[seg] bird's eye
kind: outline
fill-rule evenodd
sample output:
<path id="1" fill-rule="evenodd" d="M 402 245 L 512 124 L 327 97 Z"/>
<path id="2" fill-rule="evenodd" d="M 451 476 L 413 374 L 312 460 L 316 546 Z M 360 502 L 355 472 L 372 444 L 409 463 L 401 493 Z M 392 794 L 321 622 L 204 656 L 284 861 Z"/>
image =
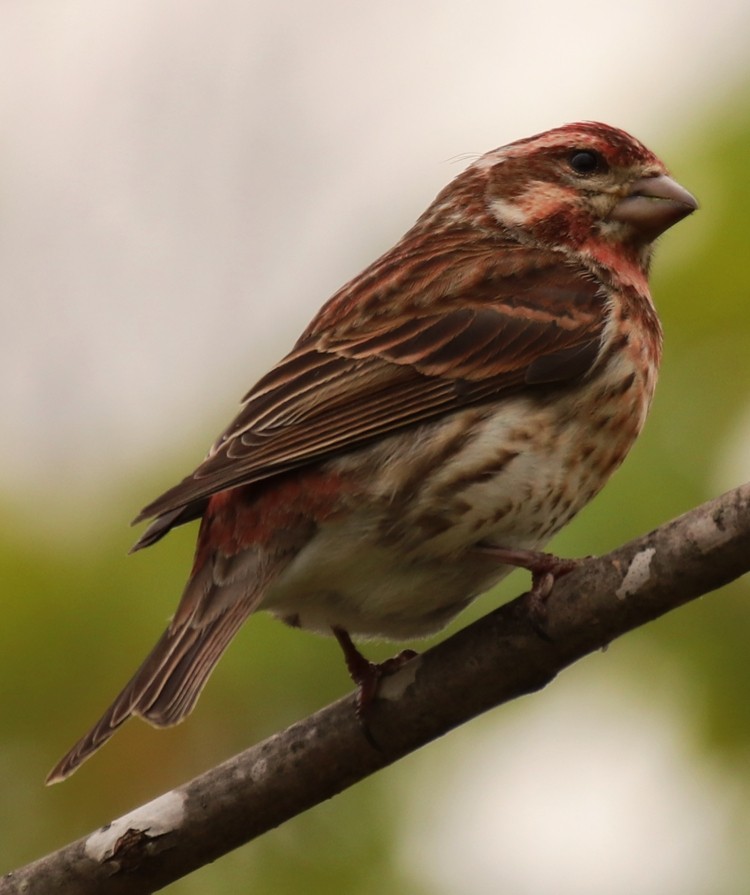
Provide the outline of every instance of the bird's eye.
<path id="1" fill-rule="evenodd" d="M 569 157 L 568 161 L 570 166 L 575 173 L 581 175 L 589 175 L 606 169 L 606 164 L 602 156 L 597 152 L 590 150 L 575 150 Z"/>

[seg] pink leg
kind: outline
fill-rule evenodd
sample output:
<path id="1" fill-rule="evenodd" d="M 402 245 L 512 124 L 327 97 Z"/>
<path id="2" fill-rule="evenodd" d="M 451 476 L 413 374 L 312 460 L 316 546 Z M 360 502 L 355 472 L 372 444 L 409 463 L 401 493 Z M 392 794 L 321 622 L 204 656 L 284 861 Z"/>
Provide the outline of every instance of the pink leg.
<path id="1" fill-rule="evenodd" d="M 366 659 L 357 649 L 346 631 L 337 627 L 333 627 L 332 631 L 343 651 L 348 671 L 352 679 L 359 687 L 357 710 L 358 717 L 364 719 L 377 694 L 378 684 L 382 677 L 394 673 L 408 661 L 418 655 L 415 651 L 407 649 L 395 656 L 381 663 L 373 663 Z"/>
<path id="2" fill-rule="evenodd" d="M 551 554 L 538 551 L 510 548 L 488 544 L 479 546 L 481 552 L 497 558 L 501 563 L 527 569 L 532 574 L 532 588 L 527 594 L 529 609 L 533 619 L 542 629 L 546 614 L 546 601 L 557 579 L 569 573 L 579 565 L 580 560 L 561 558 Z"/>

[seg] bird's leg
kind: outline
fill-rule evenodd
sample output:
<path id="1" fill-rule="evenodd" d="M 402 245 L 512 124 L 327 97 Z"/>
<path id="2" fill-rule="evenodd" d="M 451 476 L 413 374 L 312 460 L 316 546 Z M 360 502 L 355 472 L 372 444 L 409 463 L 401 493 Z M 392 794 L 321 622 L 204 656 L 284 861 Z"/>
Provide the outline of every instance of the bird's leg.
<path id="1" fill-rule="evenodd" d="M 400 668 L 408 661 L 418 655 L 415 651 L 408 649 L 381 663 L 374 663 L 365 658 L 354 645 L 349 635 L 343 628 L 333 627 L 332 631 L 343 651 L 347 668 L 352 679 L 359 688 L 357 703 L 357 715 L 363 722 L 368 711 L 377 694 L 378 685 L 382 677 L 395 673 Z"/>
<path id="2" fill-rule="evenodd" d="M 545 552 L 513 548 L 507 548 L 491 544 L 482 544 L 477 547 L 483 553 L 493 556 L 502 563 L 527 569 L 532 574 L 532 586 L 525 596 L 532 621 L 539 632 L 547 638 L 544 627 L 546 619 L 546 602 L 557 579 L 569 573 L 579 565 L 580 560 L 563 558 Z"/>

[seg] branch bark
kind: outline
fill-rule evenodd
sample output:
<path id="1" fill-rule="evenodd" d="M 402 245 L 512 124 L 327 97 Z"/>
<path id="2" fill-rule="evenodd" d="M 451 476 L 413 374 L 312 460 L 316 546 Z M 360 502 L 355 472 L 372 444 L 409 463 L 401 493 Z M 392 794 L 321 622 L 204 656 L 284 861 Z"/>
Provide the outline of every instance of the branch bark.
<path id="1" fill-rule="evenodd" d="M 750 571 L 750 482 L 674 520 L 603 557 L 590 559 L 557 583 L 548 601 L 547 640 L 531 627 L 523 596 L 504 605 L 414 660 L 383 682 L 367 726 L 379 749 L 367 741 L 355 716 L 353 695 L 349 695 L 204 774 L 52 854 L 0 879 L 0 895 L 147 893 L 159 889 L 333 795 L 490 708 L 545 686 L 564 668 L 621 635 Z"/>

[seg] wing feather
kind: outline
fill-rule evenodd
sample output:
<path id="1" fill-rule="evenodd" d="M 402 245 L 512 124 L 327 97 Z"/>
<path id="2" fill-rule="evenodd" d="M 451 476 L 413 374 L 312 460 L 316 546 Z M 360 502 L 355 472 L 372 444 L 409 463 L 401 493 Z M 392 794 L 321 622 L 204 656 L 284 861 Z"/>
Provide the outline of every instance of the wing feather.
<path id="1" fill-rule="evenodd" d="M 195 516 L 189 507 L 222 490 L 255 482 L 363 445 L 368 441 L 482 401 L 495 400 L 522 388 L 541 388 L 564 383 L 586 374 L 597 362 L 606 314 L 606 297 L 600 285 L 586 271 L 561 268 L 559 257 L 528 248 L 524 275 L 515 246 L 512 272 L 503 272 L 495 252 L 482 277 L 457 271 L 451 280 L 462 288 L 427 301 L 423 295 L 400 311 L 384 286 L 384 309 L 369 315 L 357 313 L 356 280 L 324 307 L 316 321 L 336 321 L 336 325 L 313 322 L 295 348 L 247 393 L 240 413 L 194 473 L 145 508 L 136 520 L 170 514 L 169 525 L 157 521 L 138 544 L 152 543 L 173 525 Z M 476 253 L 471 253 L 466 264 L 479 265 Z M 339 302 L 341 314 L 332 313 L 331 306 Z M 370 288 L 366 273 L 359 279 Z M 471 283 L 468 295 L 461 290 Z"/>

